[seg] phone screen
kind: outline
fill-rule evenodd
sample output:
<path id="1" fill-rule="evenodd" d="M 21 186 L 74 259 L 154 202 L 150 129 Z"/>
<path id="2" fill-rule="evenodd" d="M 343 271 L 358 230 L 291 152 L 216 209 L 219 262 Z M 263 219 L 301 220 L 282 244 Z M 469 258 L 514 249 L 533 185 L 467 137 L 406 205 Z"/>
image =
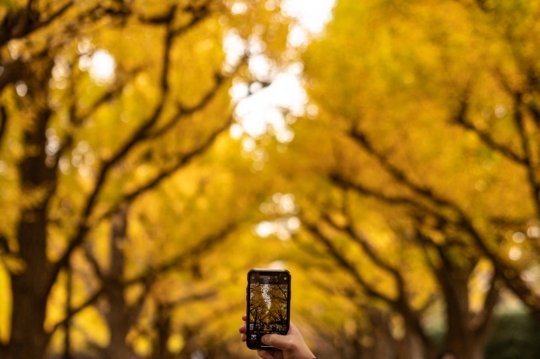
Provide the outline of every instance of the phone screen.
<path id="1" fill-rule="evenodd" d="M 266 334 L 275 333 L 285 335 L 289 329 L 290 301 L 290 285 L 291 277 L 289 272 L 285 270 L 251 270 L 248 274 L 248 303 L 247 344 L 250 349 L 271 348 L 261 343 L 261 337 Z"/>

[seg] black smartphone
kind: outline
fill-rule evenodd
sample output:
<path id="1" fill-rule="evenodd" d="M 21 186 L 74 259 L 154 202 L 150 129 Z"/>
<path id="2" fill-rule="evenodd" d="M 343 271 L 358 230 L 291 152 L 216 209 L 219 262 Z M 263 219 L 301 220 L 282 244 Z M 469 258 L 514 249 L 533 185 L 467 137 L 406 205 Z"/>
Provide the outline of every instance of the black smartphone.
<path id="1" fill-rule="evenodd" d="M 286 270 L 274 269 L 252 269 L 248 272 L 247 301 L 247 321 L 246 325 L 247 345 L 249 349 L 277 349 L 261 342 L 262 336 L 266 334 L 277 334 L 286 335 L 289 329 L 290 321 L 291 277 L 290 272 Z"/>

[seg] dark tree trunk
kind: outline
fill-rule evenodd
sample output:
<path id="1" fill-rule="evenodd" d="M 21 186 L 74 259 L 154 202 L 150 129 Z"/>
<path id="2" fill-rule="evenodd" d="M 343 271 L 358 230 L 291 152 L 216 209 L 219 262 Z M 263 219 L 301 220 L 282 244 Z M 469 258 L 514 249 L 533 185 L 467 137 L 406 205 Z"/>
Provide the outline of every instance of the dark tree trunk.
<path id="1" fill-rule="evenodd" d="M 407 328 L 404 337 L 398 341 L 397 359 L 424 359 L 424 348 L 427 353 L 428 358 L 432 351 L 431 347 L 426 348 L 422 345 L 422 341 L 412 328 Z"/>
<path id="2" fill-rule="evenodd" d="M 487 293 L 480 315 L 476 314 L 471 309 L 469 297 L 470 294 L 468 285 L 472 271 L 477 263 L 473 261 L 461 268 L 456 267 L 449 263 L 445 256 L 446 256 L 442 247 L 439 251 L 441 258 L 446 265 L 436 269 L 436 275 L 445 299 L 446 305 L 446 316 L 447 330 L 445 342 L 446 348 L 451 350 L 457 354 L 460 359 L 483 359 L 483 349 L 493 323 L 493 309 L 498 297 L 498 290 L 494 281 Z"/>
<path id="3" fill-rule="evenodd" d="M 46 94 L 42 82 L 46 83 L 48 76 L 41 77 L 40 74 L 50 72 L 50 65 L 43 70 L 35 72 L 35 78 L 28 83 L 28 93 L 21 101 L 29 110 L 28 124 L 23 132 L 24 154 L 19 164 L 20 182 L 22 194 L 27 200 L 21 204 L 19 221 L 17 229 L 17 236 L 19 247 L 19 254 L 24 266 L 20 271 L 11 275 L 12 306 L 11 336 L 7 351 L 7 359 L 40 359 L 44 357 L 48 339 L 44 326 L 47 299 L 52 285 L 52 271 L 46 255 L 47 235 L 46 231 L 48 219 L 47 212 L 50 195 L 56 183 L 56 170 L 46 165 L 46 138 L 45 134 L 51 114 L 46 102 Z"/>
<path id="4" fill-rule="evenodd" d="M 70 267 L 68 268 L 66 273 L 67 277 L 66 282 L 66 318 L 70 318 L 72 314 L 71 311 L 72 296 L 73 286 L 73 274 Z M 64 345 L 64 359 L 71 359 L 71 320 L 67 319 L 65 323 L 64 328 L 65 332 Z"/>
<path id="5" fill-rule="evenodd" d="M 126 342 L 126 338 L 131 326 L 132 320 L 132 313 L 126 302 L 124 294 L 125 286 L 123 283 L 123 277 L 125 262 L 125 255 L 123 249 L 123 245 L 127 235 L 127 216 L 128 210 L 126 205 L 113 217 L 112 223 L 110 248 L 111 252 L 109 273 L 103 278 L 109 301 L 109 312 L 107 318 L 108 325 L 110 332 L 110 342 L 106 350 L 107 358 L 130 358 L 132 354 Z"/>
<path id="6" fill-rule="evenodd" d="M 367 354 L 367 358 L 374 359 L 390 359 L 395 357 L 396 347 L 397 343 L 391 334 L 388 327 L 388 320 L 379 312 L 374 310 L 369 313 L 370 320 L 373 326 L 373 345 Z"/>
<path id="7" fill-rule="evenodd" d="M 157 309 L 157 314 L 156 327 L 157 336 L 155 339 L 153 351 L 152 359 L 168 359 L 172 358 L 169 352 L 167 347 L 167 343 L 170 337 L 171 333 L 171 329 L 170 310 L 168 306 L 160 303 Z"/>

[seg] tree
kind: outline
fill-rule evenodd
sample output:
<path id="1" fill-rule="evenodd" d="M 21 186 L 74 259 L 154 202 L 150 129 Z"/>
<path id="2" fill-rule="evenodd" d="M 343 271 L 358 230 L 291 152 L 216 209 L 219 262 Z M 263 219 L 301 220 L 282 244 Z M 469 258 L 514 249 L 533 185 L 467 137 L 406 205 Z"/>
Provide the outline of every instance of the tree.
<path id="1" fill-rule="evenodd" d="M 460 253 L 466 244 L 459 237 L 455 238 L 449 233 L 435 239 L 417 231 L 418 225 L 402 223 L 399 213 L 387 207 L 382 220 L 377 216 L 365 214 L 367 208 L 376 209 L 378 205 L 347 193 L 345 209 L 327 207 L 317 220 L 308 217 L 303 220 L 305 227 L 313 239 L 321 243 L 340 268 L 354 279 L 356 286 L 369 298 L 369 302 L 381 302 L 388 312 L 402 319 L 401 335 L 390 343 L 399 357 L 431 357 L 437 354 L 438 346 L 431 337 L 426 324 L 437 302 L 442 301 L 448 328 L 445 345 L 452 348 L 463 357 L 480 358 L 493 321 L 493 310 L 498 298 L 499 286 L 495 278 L 485 282 L 479 298 L 473 299 L 480 304 L 472 305 L 473 296 L 479 297 L 478 290 L 469 288 L 469 283 L 478 276 L 479 256 Z M 377 310 L 364 303 L 364 309 L 373 319 L 377 319 Z M 389 331 L 392 324 L 384 321 L 379 329 Z"/>
<path id="2" fill-rule="evenodd" d="M 241 11 L 231 12 L 229 3 L 220 1 L 165 1 L 157 4 L 122 1 L 62 1 L 31 1 L 23 2 L 4 2 L 0 10 L 1 23 L 0 48 L 0 146 L 2 207 L 11 209 L 0 225 L 2 262 L 10 276 L 12 303 L 9 340 L 0 346 L 0 355 L 4 358 L 42 358 L 56 326 L 46 325 L 47 304 L 62 272 L 69 269 L 70 258 L 126 205 L 130 205 L 208 151 L 230 125 L 233 115 L 227 90 L 232 76 L 241 76 L 249 82 L 256 81 L 246 69 L 244 53 L 227 60 L 221 45 L 227 28 L 219 25 L 220 16 L 228 14 L 231 24 L 242 23 L 236 33 L 241 41 L 251 35 L 258 22 L 245 21 L 261 15 L 261 21 L 267 21 L 273 14 L 256 4 Z M 90 294 L 80 307 L 69 310 L 67 315 L 75 315 L 101 295 L 99 290 Z"/>
<path id="3" fill-rule="evenodd" d="M 481 357 L 481 347 L 486 335 L 484 325 L 490 326 L 489 313 L 495 304 L 498 280 L 519 297 L 537 319 L 539 294 L 533 269 L 538 267 L 537 234 L 538 203 L 536 146 L 537 142 L 537 62 L 531 57 L 537 25 L 533 25 L 538 9 L 537 2 L 507 4 L 502 2 L 444 2 L 432 7 L 417 1 L 402 4 L 375 1 L 361 3 L 344 1 L 337 5 L 333 22 L 322 40 L 310 46 L 304 57 L 307 88 L 319 109 L 319 126 L 333 137 L 322 146 L 318 136 L 318 146 L 333 154 L 318 171 L 337 186 L 401 210 L 395 220 L 407 222 L 417 235 L 414 245 L 426 249 L 426 270 L 432 270 L 446 302 L 448 335 L 448 345 L 465 357 Z M 469 289 L 475 275 L 486 261 L 491 262 L 485 275 L 493 277 L 483 295 L 486 312 L 471 313 L 469 306 L 474 295 Z M 462 330 L 470 326 L 471 322 L 482 324 L 476 328 L 485 333 L 472 340 L 477 349 L 465 348 L 469 335 Z M 389 213 L 389 207 L 384 206 L 380 213 Z M 320 150 L 309 148 L 310 154 Z"/>
<path id="4" fill-rule="evenodd" d="M 250 306 L 249 311 L 250 321 L 253 322 L 256 327 L 260 327 L 263 322 L 267 319 L 269 309 L 266 301 L 264 297 L 264 284 L 257 283 L 255 284 L 251 284 L 252 289 L 250 295 Z"/>
<path id="5" fill-rule="evenodd" d="M 269 289 L 267 292 L 270 301 L 270 305 L 268 309 L 268 313 L 271 323 L 278 323 L 282 325 L 286 324 L 287 316 L 287 288 L 288 284 L 283 284 L 277 283 L 269 285 Z"/>

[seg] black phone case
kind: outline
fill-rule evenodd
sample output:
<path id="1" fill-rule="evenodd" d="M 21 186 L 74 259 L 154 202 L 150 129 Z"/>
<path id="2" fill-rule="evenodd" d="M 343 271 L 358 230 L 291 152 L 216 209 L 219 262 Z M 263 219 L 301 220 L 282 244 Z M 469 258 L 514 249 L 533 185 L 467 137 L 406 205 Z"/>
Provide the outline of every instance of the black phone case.
<path id="1" fill-rule="evenodd" d="M 247 275 L 246 300 L 246 334 L 247 338 L 246 343 L 249 349 L 256 350 L 280 350 L 272 346 L 268 346 L 261 343 L 260 345 L 254 344 L 252 340 L 250 340 L 252 333 L 250 325 L 250 278 L 252 274 L 257 273 L 261 273 L 265 275 L 274 273 L 279 274 L 287 274 L 288 278 L 287 301 L 287 309 L 286 328 L 286 332 L 288 332 L 290 325 L 290 314 L 291 292 L 291 275 L 289 271 L 284 269 L 268 269 L 254 268 L 249 271 Z"/>

